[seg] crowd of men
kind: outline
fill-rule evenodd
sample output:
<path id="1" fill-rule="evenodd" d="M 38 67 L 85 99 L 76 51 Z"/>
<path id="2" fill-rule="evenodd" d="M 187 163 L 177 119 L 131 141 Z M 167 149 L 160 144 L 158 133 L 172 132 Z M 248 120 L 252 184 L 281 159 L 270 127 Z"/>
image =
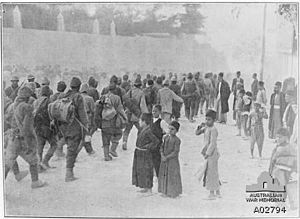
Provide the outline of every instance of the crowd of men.
<path id="1" fill-rule="evenodd" d="M 183 104 L 185 116 L 191 123 L 195 122 L 195 118 L 204 113 L 209 109 L 215 109 L 217 113 L 217 121 L 226 125 L 229 108 L 228 102 L 231 92 L 234 96 L 233 109 L 235 119 L 237 119 L 236 105 L 240 91 L 244 89 L 244 82 L 239 71 L 237 77 L 233 80 L 231 88 L 225 80 L 223 72 L 218 74 L 197 72 L 179 75 L 171 73 L 167 76 L 163 75 L 159 76 L 147 74 L 145 78 L 138 74 L 131 81 L 127 73 L 122 77 L 112 76 L 108 85 L 99 94 L 97 87 L 99 83 L 94 77 L 90 77 L 85 84 L 77 77 L 73 77 L 66 92 L 67 86 L 64 81 L 58 81 L 55 93 L 50 87 L 50 81 L 45 77 L 38 84 L 33 75 L 28 75 L 26 82 L 19 85 L 19 79 L 15 75 L 11 79 L 11 85 L 4 90 L 5 96 L 4 100 L 5 162 L 5 178 L 11 169 L 15 176 L 16 180 L 20 181 L 27 175 L 29 171 L 20 171 L 16 158 L 20 156 L 29 164 L 32 181 L 32 188 L 38 188 L 44 186 L 45 182 L 39 180 L 38 175 L 51 167 L 49 163 L 54 154 L 61 157 L 65 156 L 62 146 L 67 145 L 65 182 L 76 180 L 73 171 L 77 156 L 83 147 L 90 156 L 95 153 L 90 140 L 97 129 L 101 129 L 104 160 L 109 161 L 118 156 L 116 150 L 122 138 L 122 149 L 127 150 L 128 137 L 133 126 L 140 130 L 139 120 L 141 115 L 145 113 L 151 114 L 154 105 L 161 105 L 161 119 L 170 124 L 172 120 L 177 120 L 182 117 L 180 113 Z M 292 134 L 297 113 L 296 92 L 295 86 L 291 88 L 287 85 L 283 85 L 285 90 L 281 91 L 281 82 L 277 82 L 270 101 L 271 106 L 269 128 L 271 138 L 281 126 L 287 126 Z M 267 100 L 263 82 L 257 80 L 257 75 L 253 74 L 253 80 L 251 89 L 248 93 L 252 100 L 267 105 Z M 56 115 L 56 109 L 65 105 L 67 110 L 60 115 Z M 50 146 L 47 153 L 43 155 L 44 147 L 47 141 Z M 68 114 L 71 109 L 73 113 Z"/>

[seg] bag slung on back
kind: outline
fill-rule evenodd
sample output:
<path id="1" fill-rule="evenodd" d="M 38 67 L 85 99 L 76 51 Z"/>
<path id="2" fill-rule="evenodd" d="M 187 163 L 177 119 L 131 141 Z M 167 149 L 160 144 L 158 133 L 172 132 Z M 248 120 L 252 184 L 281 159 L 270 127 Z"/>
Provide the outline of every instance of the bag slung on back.
<path id="1" fill-rule="evenodd" d="M 138 118 L 139 118 L 141 114 L 141 110 L 139 106 L 140 105 L 138 101 L 132 97 L 132 91 L 133 90 L 129 91 L 129 98 L 126 99 L 124 103 L 125 107 Z"/>
<path id="2" fill-rule="evenodd" d="M 54 119 L 61 122 L 70 123 L 74 120 L 75 116 L 75 107 L 72 100 L 69 98 L 61 98 L 63 99 L 59 99 L 54 102 L 49 104 L 48 109 L 49 114 L 51 119 Z"/>
<path id="3" fill-rule="evenodd" d="M 109 120 L 113 119 L 116 115 L 117 113 L 114 107 L 111 102 L 110 96 L 109 95 L 105 95 L 104 104 L 103 102 L 102 118 L 104 120 Z"/>

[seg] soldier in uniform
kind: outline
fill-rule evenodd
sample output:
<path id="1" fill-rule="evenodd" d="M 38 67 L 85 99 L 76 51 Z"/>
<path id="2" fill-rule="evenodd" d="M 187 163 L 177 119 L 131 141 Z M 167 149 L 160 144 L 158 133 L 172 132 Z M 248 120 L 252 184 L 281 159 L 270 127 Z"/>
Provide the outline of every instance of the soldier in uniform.
<path id="1" fill-rule="evenodd" d="M 146 104 L 145 95 L 142 89 L 141 90 L 142 83 L 141 79 L 137 78 L 134 83 L 134 87 L 129 91 L 128 91 L 126 95 L 126 99 L 135 99 L 135 100 L 138 105 L 137 107 L 139 107 L 141 111 L 141 113 L 148 113 L 148 109 Z M 127 114 L 128 122 L 126 125 L 123 135 L 123 142 L 122 146 L 123 150 L 127 150 L 127 143 L 128 137 L 133 126 L 133 125 L 139 130 L 140 128 L 139 123 L 139 119 L 134 113 L 130 112 L 127 109 Z"/>
<path id="2" fill-rule="evenodd" d="M 84 100 L 86 112 L 88 117 L 89 134 L 88 136 L 92 137 L 92 136 L 96 129 L 95 130 L 94 117 L 95 109 L 95 105 L 93 97 L 89 96 L 87 93 L 89 89 L 89 88 L 88 84 L 85 83 L 81 85 L 80 91 Z M 87 153 L 90 155 L 95 154 L 95 152 L 91 144 L 91 139 L 84 139 L 86 140 L 82 143 L 85 148 Z"/>
<path id="3" fill-rule="evenodd" d="M 35 81 L 35 77 L 31 74 L 27 76 L 28 83 L 29 82 L 34 82 L 36 86 L 36 88 L 40 88 L 40 84 L 39 83 Z"/>
<path id="4" fill-rule="evenodd" d="M 47 169 L 51 168 L 49 164 L 49 161 L 52 157 L 55 151 L 57 146 L 57 142 L 56 140 L 54 131 L 50 128 L 50 125 L 51 121 L 48 112 L 48 105 L 50 102 L 50 88 L 47 86 L 42 86 L 40 91 L 41 97 L 40 97 L 33 103 L 34 111 L 34 125 L 37 136 L 37 140 L 38 146 L 37 148 L 39 160 L 39 171 L 41 172 Z M 50 147 L 47 153 L 43 159 L 43 152 L 46 141 L 48 141 L 50 145 Z"/>
<path id="5" fill-rule="evenodd" d="M 105 161 L 109 161 L 113 159 L 112 158 L 109 154 L 110 154 L 114 157 L 118 157 L 116 150 L 119 143 L 119 141 L 122 137 L 122 128 L 117 126 L 117 118 L 113 118 L 115 119 L 108 120 L 102 119 L 101 125 L 102 133 L 102 138 L 103 146 Z M 116 111 L 118 115 L 116 116 L 120 116 L 126 119 L 126 115 L 120 98 L 118 95 L 113 94 L 114 89 L 115 91 L 116 84 L 112 83 L 108 86 L 109 91 L 107 95 L 106 95 L 110 100 L 112 106 Z M 111 148 L 110 146 L 111 143 Z"/>
<path id="6" fill-rule="evenodd" d="M 18 156 L 21 156 L 30 166 L 30 170 L 32 182 L 31 187 L 36 188 L 42 187 L 46 184 L 44 182 L 38 179 L 38 158 L 36 153 L 37 147 L 36 136 L 33 125 L 33 108 L 28 102 L 32 92 L 27 86 L 23 86 L 19 91 L 16 99 L 13 105 L 14 113 L 11 124 L 12 131 L 10 134 L 6 151 L 5 158 L 5 178 L 6 178 L 10 170 L 14 165 Z"/>
<path id="7" fill-rule="evenodd" d="M 88 89 L 87 94 L 92 97 L 94 102 L 97 102 L 95 101 L 99 100 L 99 93 L 96 88 L 97 88 L 97 84 L 98 86 L 97 82 L 94 77 L 91 76 L 88 81 L 88 87 L 89 85 Z"/>
<path id="8" fill-rule="evenodd" d="M 18 91 L 19 87 L 18 82 L 19 82 L 19 78 L 17 76 L 13 76 L 11 79 L 12 84 L 11 86 L 6 88 L 5 91 L 6 96 L 10 98 L 13 102 L 17 96 Z"/>
<path id="9" fill-rule="evenodd" d="M 81 84 L 81 80 L 75 76 L 71 80 L 70 85 L 71 89 L 65 94 L 60 96 L 59 98 L 69 98 L 73 101 L 75 108 L 75 118 L 70 124 L 62 123 L 58 123 L 59 130 L 60 130 L 64 138 L 67 145 L 66 168 L 66 174 L 65 181 L 68 182 L 78 179 L 74 177 L 73 169 L 78 154 L 78 150 L 80 143 L 84 137 L 86 131 L 88 127 L 88 121 L 83 98 L 79 91 Z"/>
<path id="10" fill-rule="evenodd" d="M 63 95 L 66 88 L 67 87 L 64 81 L 59 81 L 57 84 L 57 92 L 50 97 L 50 102 L 52 103 L 57 100 L 60 95 Z M 63 151 L 63 146 L 65 143 L 64 139 L 62 138 L 60 138 L 57 142 L 57 148 L 55 153 L 58 158 L 64 157 L 65 155 Z M 59 133 L 57 137 L 59 138 Z"/>

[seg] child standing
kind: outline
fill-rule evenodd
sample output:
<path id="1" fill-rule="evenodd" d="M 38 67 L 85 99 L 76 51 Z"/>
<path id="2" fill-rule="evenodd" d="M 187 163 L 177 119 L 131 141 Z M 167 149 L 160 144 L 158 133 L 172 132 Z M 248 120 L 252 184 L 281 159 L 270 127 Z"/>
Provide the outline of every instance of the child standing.
<path id="1" fill-rule="evenodd" d="M 254 146 L 256 142 L 257 143 L 259 154 L 260 159 L 262 159 L 262 153 L 264 138 L 264 132 L 263 123 L 262 119 L 268 119 L 268 116 L 265 108 L 263 108 L 259 102 L 255 102 L 254 105 L 254 111 L 251 112 L 248 119 L 247 125 L 247 129 L 250 130 L 251 139 L 250 141 L 251 159 L 255 158 L 253 154 L 254 150 Z"/>
<path id="2" fill-rule="evenodd" d="M 238 94 L 235 106 L 236 117 L 236 121 L 238 129 L 238 133 L 237 136 L 241 136 L 242 120 L 242 115 L 243 105 L 244 103 L 243 98 L 245 93 L 245 89 L 244 91 L 243 89 L 239 91 Z"/>
<path id="3" fill-rule="evenodd" d="M 152 155 L 150 150 L 155 148 L 159 143 L 159 141 L 152 132 L 150 126 L 152 118 L 152 114 L 142 114 L 140 122 L 140 129 L 138 132 L 136 143 L 136 148 L 134 154 L 133 166 L 132 175 L 132 184 L 143 189 L 139 192 L 145 193 L 149 192 L 151 193 L 153 185 L 153 168 Z"/>
<path id="4" fill-rule="evenodd" d="M 161 154 L 161 163 L 159 172 L 158 187 L 158 192 L 162 193 L 170 197 L 174 198 L 182 194 L 182 185 L 180 172 L 180 168 L 179 159 L 178 159 L 181 141 L 176 135 L 179 129 L 180 125 L 177 121 L 172 121 L 169 126 L 169 134 L 165 136 L 163 142 L 162 146 L 160 150 Z"/>
<path id="5" fill-rule="evenodd" d="M 247 123 L 250 112 L 251 107 L 252 103 L 252 93 L 248 91 L 247 91 L 243 97 L 243 104 L 241 116 L 242 118 L 242 125 L 244 132 L 245 138 L 244 138 L 245 140 L 248 139 L 249 133 L 247 127 Z"/>
<path id="6" fill-rule="evenodd" d="M 216 112 L 210 109 L 206 114 L 206 123 L 199 126 L 196 131 L 196 135 L 200 135 L 200 134 L 204 133 L 204 147 L 201 152 L 205 159 L 207 159 L 207 166 L 204 174 L 203 181 L 203 185 L 206 189 L 210 191 L 208 198 L 209 199 L 221 198 L 220 189 L 221 184 L 219 179 L 218 166 L 218 160 L 220 156 L 217 147 L 217 142 L 218 132 L 214 124 L 216 117 Z"/>

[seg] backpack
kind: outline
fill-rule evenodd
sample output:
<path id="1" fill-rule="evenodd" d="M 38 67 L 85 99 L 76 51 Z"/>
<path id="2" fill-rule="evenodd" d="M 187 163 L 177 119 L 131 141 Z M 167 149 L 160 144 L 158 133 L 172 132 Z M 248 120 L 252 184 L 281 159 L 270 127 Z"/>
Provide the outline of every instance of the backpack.
<path id="1" fill-rule="evenodd" d="M 58 99 L 52 103 L 49 104 L 48 109 L 49 114 L 50 118 L 65 123 L 72 123 L 75 117 L 75 107 L 73 102 L 71 98 L 69 97 L 65 97 L 67 98 Z"/>
<path id="2" fill-rule="evenodd" d="M 139 106 L 139 102 L 136 99 L 132 98 L 132 90 L 130 90 L 129 93 L 129 98 L 126 98 L 125 103 L 124 101 L 124 106 L 127 107 L 130 112 L 131 113 L 132 113 L 137 117 L 139 118 L 141 114 L 141 110 Z"/>
<path id="3" fill-rule="evenodd" d="M 35 128 L 39 128 L 46 124 L 50 122 L 50 119 L 48 111 L 48 106 L 49 100 L 48 98 L 44 98 L 40 103 L 35 111 L 34 120 L 34 126 Z"/>
<path id="4" fill-rule="evenodd" d="M 101 113 L 103 121 L 104 120 L 109 120 L 113 119 L 116 115 L 117 113 L 114 107 L 111 102 L 110 96 L 109 94 L 104 96 L 103 108 Z"/>

